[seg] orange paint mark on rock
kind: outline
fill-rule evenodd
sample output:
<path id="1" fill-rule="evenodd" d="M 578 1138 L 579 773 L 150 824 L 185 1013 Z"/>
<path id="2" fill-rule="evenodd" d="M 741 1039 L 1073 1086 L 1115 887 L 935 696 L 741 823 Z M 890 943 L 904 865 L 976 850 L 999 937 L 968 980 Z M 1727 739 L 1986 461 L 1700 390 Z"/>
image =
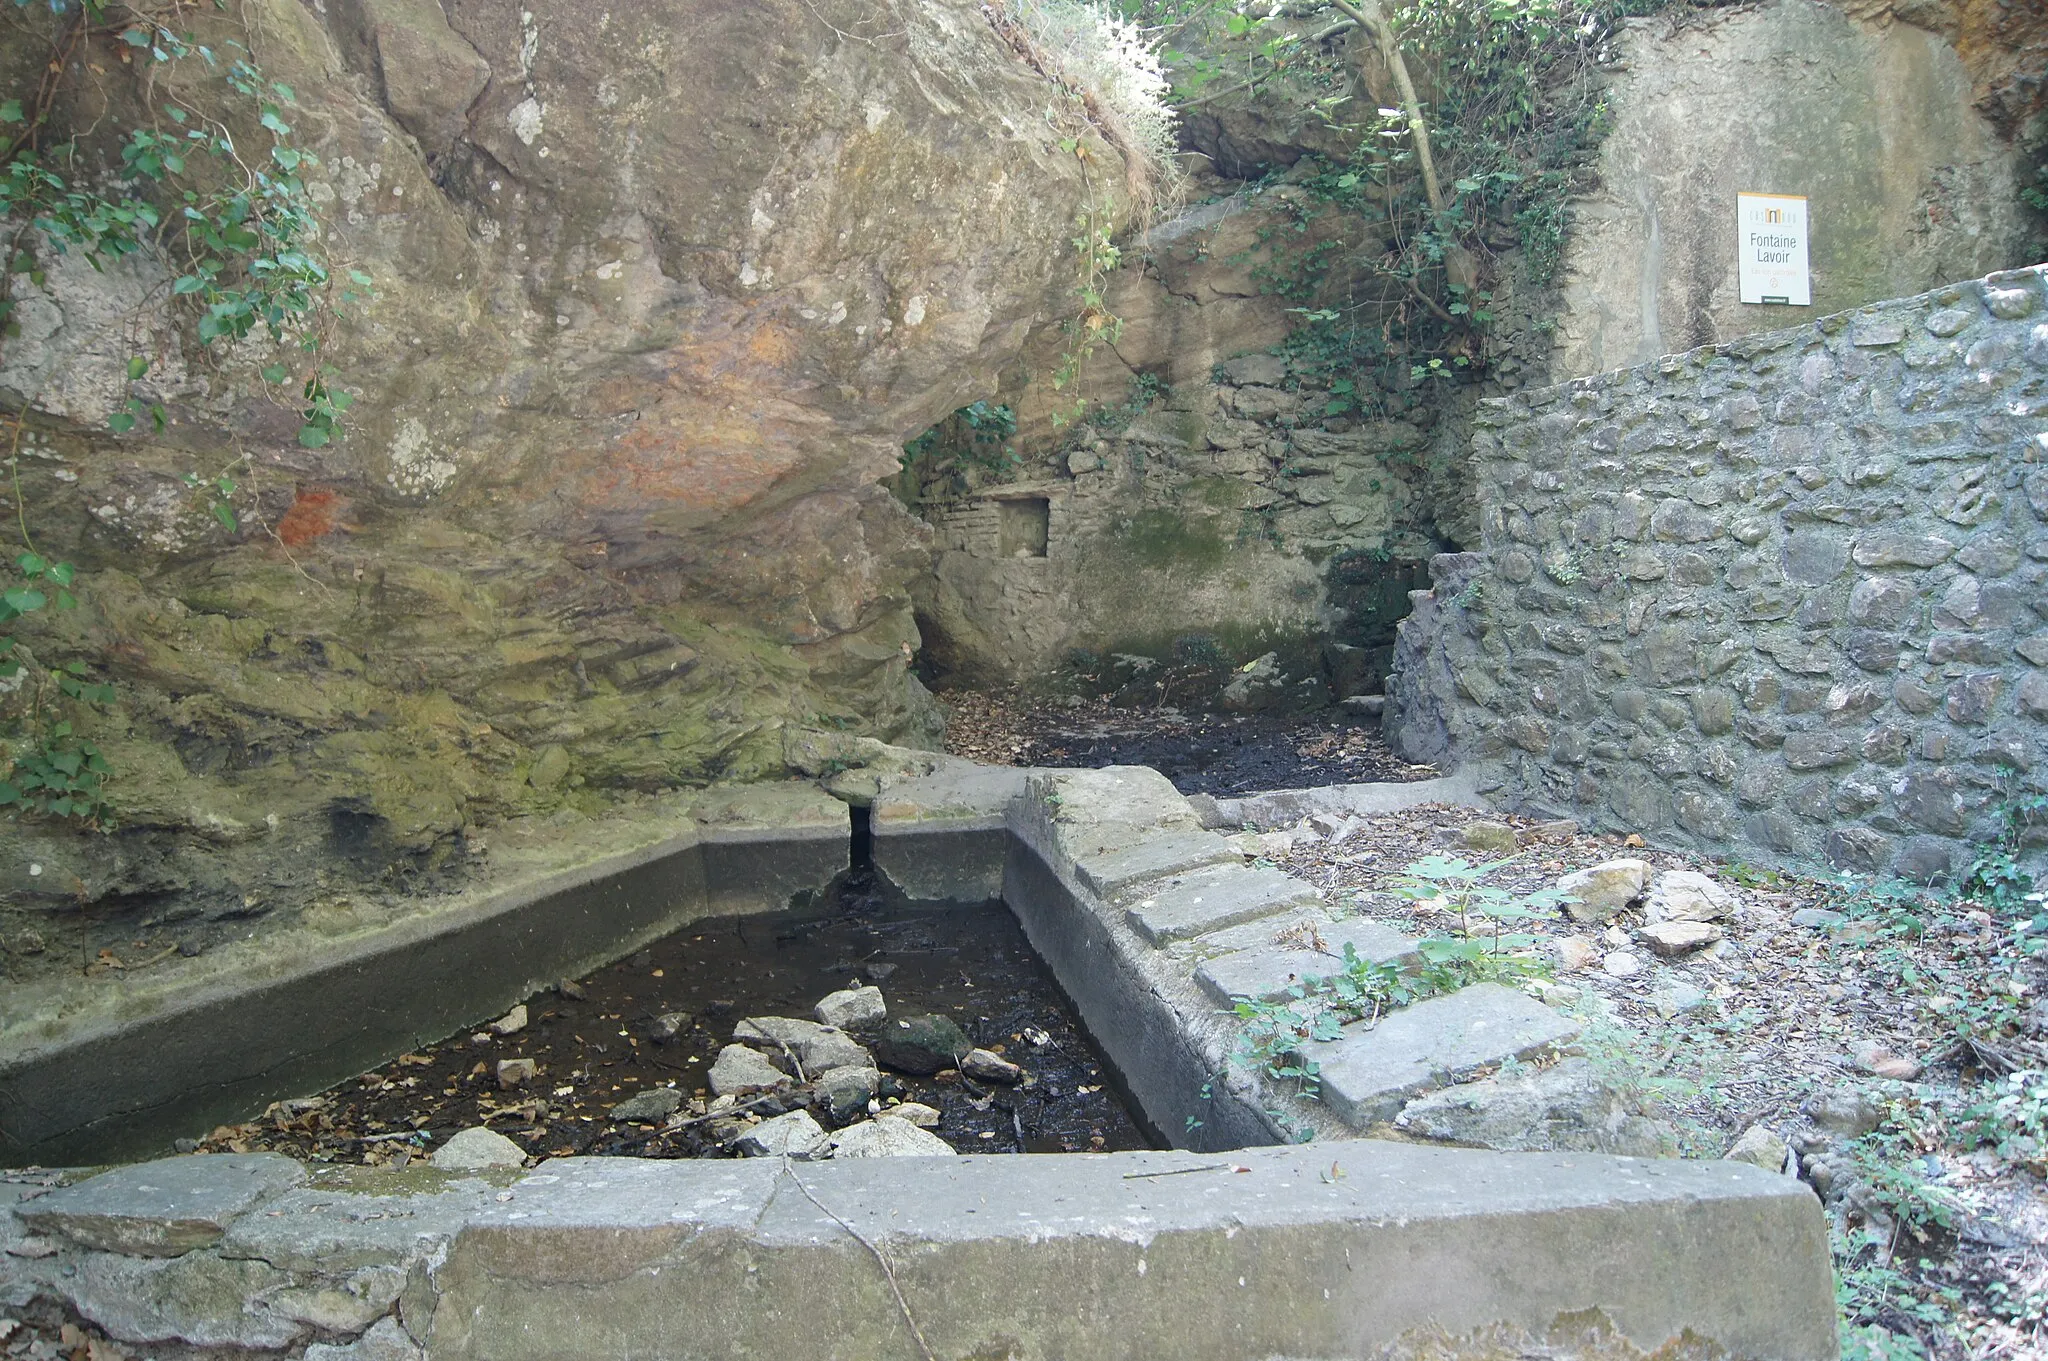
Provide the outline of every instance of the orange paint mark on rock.
<path id="1" fill-rule="evenodd" d="M 343 506 L 342 498 L 332 490 L 299 491 L 292 505 L 278 523 L 277 530 L 278 539 L 288 547 L 297 547 L 331 532 L 335 527 L 337 517 Z"/>

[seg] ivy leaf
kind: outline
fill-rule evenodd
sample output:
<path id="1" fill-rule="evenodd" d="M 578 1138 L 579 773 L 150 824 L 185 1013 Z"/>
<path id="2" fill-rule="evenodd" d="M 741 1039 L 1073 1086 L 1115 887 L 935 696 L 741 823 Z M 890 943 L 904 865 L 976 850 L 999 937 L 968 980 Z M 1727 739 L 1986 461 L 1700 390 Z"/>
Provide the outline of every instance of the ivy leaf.
<path id="1" fill-rule="evenodd" d="M 284 383 L 289 375 L 285 366 L 281 364 L 272 364 L 262 369 L 262 376 L 265 381 L 274 385 Z"/>
<path id="2" fill-rule="evenodd" d="M 215 519 L 219 521 L 230 533 L 236 532 L 238 528 L 237 516 L 232 507 L 224 503 L 215 502 L 211 508 Z"/>
<path id="3" fill-rule="evenodd" d="M 130 381 L 138 380 L 146 374 L 148 367 L 148 360 L 142 356 L 132 356 L 127 363 L 127 376 Z"/>
<path id="4" fill-rule="evenodd" d="M 281 137 L 290 135 L 291 127 L 285 123 L 274 108 L 266 107 L 263 111 L 260 120 L 262 126 Z"/>
<path id="5" fill-rule="evenodd" d="M 0 123 L 14 124 L 26 121 L 24 111 L 18 98 L 0 101 Z"/>
<path id="6" fill-rule="evenodd" d="M 125 433 L 133 429 L 136 423 L 136 418 L 132 413 L 125 411 L 117 411 L 109 419 L 109 428 L 116 433 Z"/>
<path id="7" fill-rule="evenodd" d="M 312 424 L 306 424 L 298 433 L 298 441 L 301 446 L 311 449 L 326 446 L 331 442 L 331 437 L 327 430 Z"/>
<path id="8" fill-rule="evenodd" d="M 130 47 L 141 48 L 151 47 L 153 40 L 152 36 L 147 29 L 136 27 L 124 31 L 120 36 Z"/>
<path id="9" fill-rule="evenodd" d="M 47 599 L 42 592 L 28 587 L 17 587 L 0 594 L 0 599 L 19 614 L 26 614 L 43 607 Z"/>

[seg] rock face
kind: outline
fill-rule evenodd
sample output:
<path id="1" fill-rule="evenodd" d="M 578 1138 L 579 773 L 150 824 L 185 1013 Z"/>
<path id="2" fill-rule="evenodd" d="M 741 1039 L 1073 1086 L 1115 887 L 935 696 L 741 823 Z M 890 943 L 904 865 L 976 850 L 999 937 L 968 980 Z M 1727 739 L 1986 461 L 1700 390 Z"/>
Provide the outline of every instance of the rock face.
<path id="1" fill-rule="evenodd" d="M 1942 36 L 1909 23 L 1859 24 L 1841 11 L 1876 20 L 1889 5 L 1852 0 L 1838 8 L 1812 0 L 1778 0 L 1673 29 L 1654 20 L 1636 20 L 1623 44 L 1628 64 L 1609 95 L 1616 121 L 1600 152 L 1600 190 L 1579 209 L 1566 248 L 1554 380 L 1587 375 L 1935 286 L 1945 281 L 2032 262 L 2029 226 L 2017 201 L 2017 157 L 1975 105 L 1970 69 Z M 1742 305 L 1737 295 L 1735 194 L 1744 190 L 1809 196 L 1814 308 Z M 1922 23 L 1939 5 L 1915 4 L 1913 20 Z M 1748 58 L 1769 53 L 1768 77 Z"/>
<path id="2" fill-rule="evenodd" d="M 916 643 L 906 584 L 926 564 L 928 531 L 879 488 L 905 440 L 963 401 L 1067 302 L 1058 266 L 1089 186 L 1060 138 L 1080 136 L 1099 166 L 1117 155 L 1083 126 L 1047 121 L 1053 91 L 966 0 L 628 6 L 369 0 L 325 9 L 261 0 L 247 7 L 257 60 L 290 87 L 333 257 L 374 277 L 376 297 L 347 309 L 328 356 L 357 400 L 348 439 L 319 451 L 298 447 L 294 413 L 240 402 L 150 314 L 141 325 L 164 345 L 145 387 L 174 420 L 164 439 L 105 434 L 129 349 L 101 324 L 150 278 L 60 261 L 0 356 L 0 393 L 37 395 L 24 487 L 45 551 L 79 562 L 82 610 L 25 637 L 37 656 L 84 659 L 120 696 L 87 730 L 108 755 L 129 840 L 49 890 L 70 899 L 190 887 L 208 874 L 257 888 L 310 850 L 380 868 L 395 858 L 437 855 L 482 824 L 667 785 L 781 774 L 780 725 L 821 713 L 902 741 L 932 742 L 936 712 L 905 668 Z M 237 474 L 238 531 L 223 532 L 179 475 L 230 460 L 228 434 L 250 458 Z M 12 7 L 0 19 L 0 75 L 41 52 L 50 16 Z M 243 869 L 180 855 L 181 833 L 242 846 Z"/>

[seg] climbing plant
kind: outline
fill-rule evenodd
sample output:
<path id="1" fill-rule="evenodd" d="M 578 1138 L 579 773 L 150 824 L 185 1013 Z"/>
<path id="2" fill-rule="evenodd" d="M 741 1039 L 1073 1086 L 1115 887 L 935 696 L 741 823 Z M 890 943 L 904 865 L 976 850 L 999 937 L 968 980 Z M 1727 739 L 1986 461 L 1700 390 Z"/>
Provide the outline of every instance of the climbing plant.
<path id="1" fill-rule="evenodd" d="M 1373 0 L 1333 0 L 1332 21 L 1307 32 L 1280 33 L 1280 7 L 1237 9 L 1206 0 L 1156 0 L 1146 8 L 1169 33 L 1192 35 L 1172 50 L 1177 98 L 1188 108 L 1239 90 L 1256 93 L 1286 71 L 1312 106 L 1301 110 L 1356 134 L 1354 153 L 1337 165 L 1313 160 L 1289 174 L 1319 211 L 1357 215 L 1375 227 L 1369 247 L 1341 257 L 1327 252 L 1303 269 L 1273 267 L 1289 297 L 1307 299 L 1323 272 L 1341 264 L 1381 285 L 1301 313 L 1324 372 L 1340 375 L 1349 360 L 1370 363 L 1390 352 L 1405 354 L 1411 381 L 1459 380 L 1485 370 L 1504 253 L 1517 248 L 1522 282 L 1549 285 L 1561 263 L 1571 197 L 1583 191 L 1608 117 L 1600 70 L 1613 61 L 1617 30 L 1626 18 L 1709 0 L 1418 0 L 1386 10 Z M 1362 109 L 1325 90 L 1338 41 L 1354 65 L 1378 61 L 1372 77 L 1388 81 L 1383 105 Z"/>
<path id="2" fill-rule="evenodd" d="M 305 174 L 319 162 L 295 142 L 289 116 L 296 92 L 264 74 L 229 20 L 209 20 L 226 34 L 209 40 L 196 34 L 204 13 L 192 0 L 14 0 L 16 33 L 48 41 L 44 61 L 12 64 L 19 88 L 0 89 L 0 362 L 21 336 L 21 306 L 35 292 L 53 295 L 50 270 L 60 257 L 81 260 L 97 273 L 145 260 L 165 280 L 138 308 L 166 308 L 197 341 L 197 352 L 224 375 L 299 413 L 298 443 L 316 449 L 340 437 L 351 399 L 322 355 L 336 308 L 370 287 L 369 277 L 351 269 L 338 295 Z M 17 546 L 0 581 L 0 684 L 25 699 L 10 710 L 0 757 L 0 806 L 106 824 L 108 762 L 63 712 L 63 704 L 107 704 L 113 693 L 82 660 L 36 663 L 10 627 L 30 614 L 76 606 L 77 568 L 40 552 L 20 473 L 34 394 L 3 418 Z M 172 417 L 148 376 L 159 357 L 140 345 L 125 363 L 126 388 L 107 422 L 113 435 L 165 431 Z M 88 77 L 120 67 L 138 71 L 139 101 L 128 116 L 109 116 L 82 133 L 67 122 Z M 228 533 L 237 529 L 238 456 L 225 469 L 186 472 L 183 480 Z M 268 340 L 278 357 L 245 376 L 247 341 Z"/>

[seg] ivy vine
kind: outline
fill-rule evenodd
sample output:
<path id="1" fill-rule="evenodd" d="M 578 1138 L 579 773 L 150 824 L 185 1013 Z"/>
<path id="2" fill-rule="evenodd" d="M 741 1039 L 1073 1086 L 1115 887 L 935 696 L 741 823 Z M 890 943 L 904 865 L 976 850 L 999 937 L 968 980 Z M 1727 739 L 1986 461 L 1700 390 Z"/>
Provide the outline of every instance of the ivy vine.
<path id="1" fill-rule="evenodd" d="M 51 295 L 49 270 L 55 257 L 76 257 L 99 273 L 133 259 L 150 261 L 168 281 L 143 301 L 188 323 L 199 353 L 237 382 L 298 411 L 300 445 L 317 449 L 341 437 L 351 398 L 322 356 L 338 306 L 368 295 L 369 276 L 349 269 L 338 291 L 305 175 L 319 160 L 293 141 L 294 89 L 262 72 L 243 41 L 195 35 L 202 9 L 190 0 L 14 0 L 18 28 L 34 28 L 31 10 L 47 8 L 48 59 L 30 68 L 29 88 L 0 92 L 0 359 L 21 333 L 19 310 L 30 289 Z M 39 551 L 20 472 L 33 394 L 2 418 L 18 548 L 0 577 L 0 693 L 17 695 L 0 726 L 0 807 L 111 826 L 105 783 L 112 772 L 103 754 L 78 727 L 84 710 L 112 702 L 113 692 L 84 661 L 38 662 L 14 634 L 17 621 L 44 611 L 75 608 L 78 568 Z M 86 74 L 117 66 L 138 68 L 141 107 L 125 127 L 96 128 L 90 146 L 63 119 Z M 138 352 L 126 359 L 126 391 L 107 421 L 113 435 L 165 431 L 172 418 L 148 378 L 156 355 Z M 223 470 L 182 476 L 225 532 L 237 532 L 240 456 Z M 258 336 L 287 355 L 243 376 L 245 345 Z M 162 78 L 196 69 L 211 79 Z"/>

